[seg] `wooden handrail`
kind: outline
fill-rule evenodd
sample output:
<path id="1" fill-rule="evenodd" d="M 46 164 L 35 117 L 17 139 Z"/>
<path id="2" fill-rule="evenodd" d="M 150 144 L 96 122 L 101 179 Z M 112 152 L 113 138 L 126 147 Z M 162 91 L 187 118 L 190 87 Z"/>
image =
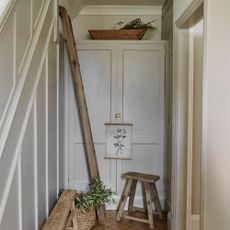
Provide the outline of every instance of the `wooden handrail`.
<path id="1" fill-rule="evenodd" d="M 3 1 L 3 2 L 0 1 L 1 2 L 0 5 L 0 34 L 2 30 L 2 29 L 7 21 L 9 14 L 10 16 L 11 11 L 13 8 L 15 4 L 16 0 L 8 0 L 8 2 Z"/>

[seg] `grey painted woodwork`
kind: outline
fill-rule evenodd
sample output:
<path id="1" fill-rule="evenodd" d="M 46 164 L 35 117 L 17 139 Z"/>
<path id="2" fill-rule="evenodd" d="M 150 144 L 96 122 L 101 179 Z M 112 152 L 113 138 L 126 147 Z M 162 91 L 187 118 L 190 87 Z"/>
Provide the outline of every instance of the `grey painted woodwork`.
<path id="1" fill-rule="evenodd" d="M 144 173 L 160 175 L 161 179 L 157 185 L 161 202 L 163 204 L 166 196 L 165 187 L 165 160 L 164 139 L 165 113 L 164 115 L 165 98 L 165 42 L 131 41 L 124 42 L 120 41 L 115 42 L 111 41 L 104 42 L 92 41 L 83 41 L 78 43 L 78 51 L 80 64 L 92 130 L 101 177 L 109 187 L 118 192 L 117 200 L 119 200 L 120 194 L 122 190 L 124 182 L 121 178 L 121 174 L 127 171 L 138 171 Z M 86 162 L 78 112 L 74 104 L 74 94 L 72 88 L 71 72 L 67 80 L 68 86 L 66 93 L 68 104 L 68 119 L 66 123 L 69 128 L 68 153 L 68 168 L 66 173 L 68 174 L 68 185 L 70 189 L 86 190 L 89 176 L 87 171 Z M 104 123 L 111 122 L 120 123 L 124 122 L 133 123 L 132 148 L 132 160 L 112 160 L 104 159 L 106 148 L 106 129 Z M 137 190 L 135 200 L 140 206 L 142 204 L 141 189 L 140 184 L 137 184 Z M 118 119 L 115 118 L 116 113 L 120 113 L 122 118 Z M 115 209 L 117 205 L 108 207 Z"/>
<path id="2" fill-rule="evenodd" d="M 63 161 L 58 159 L 63 159 L 63 151 L 59 151 L 63 146 L 63 126 L 59 126 L 59 120 L 63 120 L 63 112 L 59 113 L 63 108 L 64 105 L 59 103 L 59 92 L 63 92 L 64 86 L 63 77 L 58 74 L 59 51 L 58 44 L 54 42 L 55 21 L 56 17 L 54 8 L 58 1 L 54 0 L 41 1 L 33 0 L 11 1 L 12 5 L 5 21 L 1 21 L 0 30 L 0 151 L 0 230 L 36 230 L 41 228 L 45 221 L 56 200 L 60 185 L 64 185 Z"/>
<path id="3" fill-rule="evenodd" d="M 38 223 L 43 223 L 46 218 L 46 204 L 43 199 L 46 199 L 46 180 L 43 179 L 46 178 L 46 146 L 47 142 L 46 137 L 46 121 L 46 108 L 46 101 L 47 93 L 45 89 L 46 87 L 46 69 L 44 64 L 41 74 L 41 78 L 38 86 L 37 103 L 37 115 L 39 118 L 37 121 L 37 150 L 39 154 L 37 156 L 37 165 L 40 165 L 37 169 L 38 185 Z"/>

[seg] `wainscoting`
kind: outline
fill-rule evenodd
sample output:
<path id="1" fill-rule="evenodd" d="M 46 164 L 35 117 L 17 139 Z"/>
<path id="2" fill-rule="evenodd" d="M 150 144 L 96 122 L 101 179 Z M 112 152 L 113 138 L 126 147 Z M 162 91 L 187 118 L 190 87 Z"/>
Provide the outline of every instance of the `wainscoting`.
<path id="1" fill-rule="evenodd" d="M 6 230 L 39 229 L 45 220 L 56 201 L 60 188 L 63 188 L 63 169 L 62 164 L 63 144 L 61 135 L 63 127 L 62 123 L 63 119 L 62 107 L 59 104 L 59 97 L 63 99 L 63 76 L 59 75 L 59 55 L 60 49 L 56 39 L 57 35 L 56 21 L 57 17 L 57 0 L 19 0 L 17 1 L 11 1 L 11 5 L 3 20 L 0 25 L 0 130 L 0 230 Z"/>

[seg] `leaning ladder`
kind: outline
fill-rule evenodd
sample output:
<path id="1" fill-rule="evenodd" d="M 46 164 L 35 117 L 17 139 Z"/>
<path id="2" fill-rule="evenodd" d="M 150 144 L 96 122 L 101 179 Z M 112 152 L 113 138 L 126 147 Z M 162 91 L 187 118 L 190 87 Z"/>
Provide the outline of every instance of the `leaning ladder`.
<path id="1" fill-rule="evenodd" d="M 100 178 L 97 161 L 96 156 L 93 139 L 91 129 L 89 118 L 83 85 L 78 59 L 76 47 L 74 37 L 71 20 L 65 8 L 60 6 L 59 9 L 59 13 L 62 20 L 63 26 L 63 31 L 67 41 L 72 71 L 73 82 L 74 84 L 75 99 L 77 104 L 79 108 L 79 112 L 81 124 L 82 128 L 83 136 L 85 143 L 86 154 L 87 154 L 89 170 L 91 178 L 97 177 Z M 105 206 L 99 206 L 95 209 L 97 209 L 97 215 L 99 224 L 105 225 Z"/>

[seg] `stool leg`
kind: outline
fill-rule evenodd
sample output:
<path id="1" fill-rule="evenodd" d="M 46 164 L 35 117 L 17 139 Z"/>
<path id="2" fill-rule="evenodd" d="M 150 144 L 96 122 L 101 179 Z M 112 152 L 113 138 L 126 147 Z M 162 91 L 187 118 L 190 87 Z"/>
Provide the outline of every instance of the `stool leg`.
<path id="1" fill-rule="evenodd" d="M 128 196 L 130 192 L 130 190 L 132 183 L 132 179 L 128 179 L 127 178 L 126 183 L 121 196 L 118 208 L 117 217 L 117 221 L 120 221 L 121 215 L 122 217 L 122 212 L 123 212 L 126 201 Z"/>
<path id="2" fill-rule="evenodd" d="M 152 206 L 152 202 L 150 188 L 150 184 L 146 182 L 144 182 L 146 196 L 146 200 L 148 213 L 148 217 L 150 228 L 150 229 L 154 229 L 153 214 Z"/>
<path id="3" fill-rule="evenodd" d="M 151 186 L 152 194 L 153 201 L 159 216 L 162 220 L 163 216 L 160 202 L 157 190 L 155 183 L 153 183 L 149 186 Z"/>
<path id="4" fill-rule="evenodd" d="M 136 188 L 137 180 L 133 180 L 132 183 L 130 194 L 130 196 L 128 208 L 128 213 L 131 213 L 133 211 L 133 207 L 135 194 Z"/>

